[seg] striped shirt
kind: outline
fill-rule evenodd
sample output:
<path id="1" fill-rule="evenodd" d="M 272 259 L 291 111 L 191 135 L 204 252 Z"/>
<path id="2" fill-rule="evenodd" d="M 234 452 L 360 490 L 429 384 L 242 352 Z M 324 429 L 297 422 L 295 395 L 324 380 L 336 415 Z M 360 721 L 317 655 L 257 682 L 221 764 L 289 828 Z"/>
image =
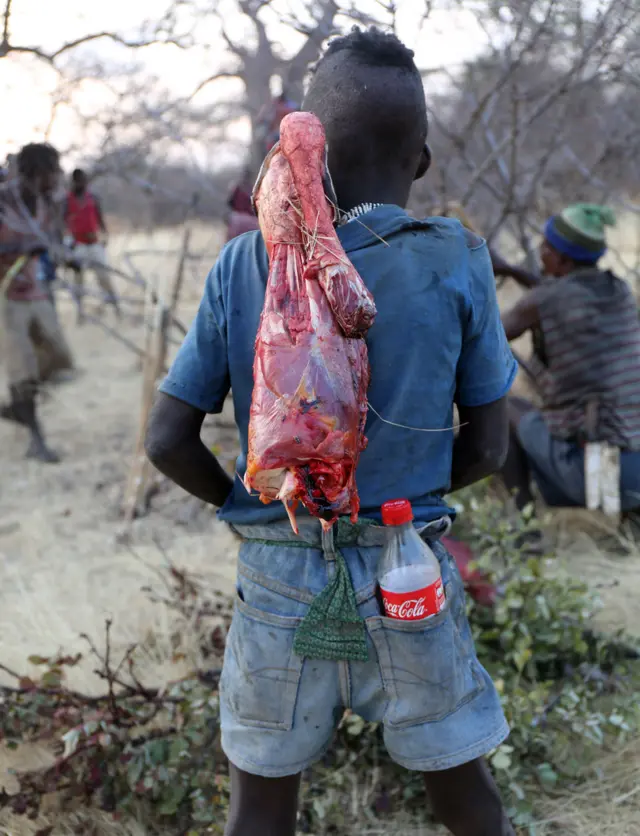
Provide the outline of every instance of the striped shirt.
<path id="1" fill-rule="evenodd" d="M 584 268 L 559 281 L 551 282 L 538 304 L 540 319 L 539 349 L 543 347 L 544 365 L 538 356 L 537 379 L 541 389 L 545 420 L 553 437 L 567 439 L 585 439 L 590 432 L 586 424 L 587 403 L 595 401 L 597 405 L 597 424 L 593 429 L 595 440 L 606 441 L 623 449 L 640 449 L 640 326 L 636 301 L 627 284 L 612 274 L 595 268 Z"/>

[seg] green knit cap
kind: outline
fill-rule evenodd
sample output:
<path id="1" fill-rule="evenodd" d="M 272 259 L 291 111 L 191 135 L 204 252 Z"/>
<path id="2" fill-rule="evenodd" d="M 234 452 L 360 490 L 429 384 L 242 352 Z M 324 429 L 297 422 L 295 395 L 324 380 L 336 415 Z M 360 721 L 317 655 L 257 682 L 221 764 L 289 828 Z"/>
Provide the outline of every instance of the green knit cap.
<path id="1" fill-rule="evenodd" d="M 616 221 L 614 213 L 609 207 L 590 203 L 576 203 L 564 209 L 561 213 L 550 218 L 545 227 L 545 238 L 558 251 L 580 262 L 595 262 L 603 255 L 607 248 L 605 230 L 607 226 L 614 226 Z"/>

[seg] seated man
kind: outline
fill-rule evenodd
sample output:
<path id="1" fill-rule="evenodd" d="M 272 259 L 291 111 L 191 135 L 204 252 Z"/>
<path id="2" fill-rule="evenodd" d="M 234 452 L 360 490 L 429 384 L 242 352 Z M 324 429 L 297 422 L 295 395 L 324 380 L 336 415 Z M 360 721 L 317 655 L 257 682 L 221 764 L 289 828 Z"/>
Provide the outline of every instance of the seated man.
<path id="1" fill-rule="evenodd" d="M 540 259 L 548 280 L 528 291 L 510 311 L 503 315 L 503 325 L 510 341 L 531 330 L 534 344 L 534 370 L 543 400 L 540 411 L 521 398 L 509 399 L 511 437 L 509 454 L 502 474 L 507 487 L 513 491 L 518 508 L 522 509 L 532 501 L 530 478 L 534 479 L 549 506 L 585 506 L 584 443 L 605 442 L 620 449 L 620 499 L 623 512 L 640 508 L 640 330 L 636 301 L 627 283 L 597 265 L 606 250 L 604 227 L 614 223 L 613 213 L 604 207 L 588 204 L 575 204 L 547 221 Z"/>

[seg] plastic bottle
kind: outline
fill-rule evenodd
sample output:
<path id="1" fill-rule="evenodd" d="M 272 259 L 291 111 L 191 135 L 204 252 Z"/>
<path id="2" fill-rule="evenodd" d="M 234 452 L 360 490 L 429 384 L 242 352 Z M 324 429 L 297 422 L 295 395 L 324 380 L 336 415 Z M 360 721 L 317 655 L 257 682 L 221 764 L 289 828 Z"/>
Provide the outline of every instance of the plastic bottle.
<path id="1" fill-rule="evenodd" d="M 413 513 L 409 500 L 400 499 L 384 503 L 382 507 L 382 518 L 384 525 L 388 527 L 388 539 L 381 556 L 378 568 L 378 580 L 385 616 L 408 621 L 429 618 L 441 611 L 445 605 L 445 597 L 439 561 L 433 552 L 416 531 L 413 525 Z"/>

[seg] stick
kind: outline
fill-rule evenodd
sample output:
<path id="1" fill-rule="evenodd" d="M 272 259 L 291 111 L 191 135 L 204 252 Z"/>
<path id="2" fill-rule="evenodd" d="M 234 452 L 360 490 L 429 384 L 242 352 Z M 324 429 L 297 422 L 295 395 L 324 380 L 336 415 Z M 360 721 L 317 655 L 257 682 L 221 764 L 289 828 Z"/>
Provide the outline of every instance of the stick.
<path id="1" fill-rule="evenodd" d="M 151 473 L 151 465 L 144 452 L 144 440 L 150 411 L 153 403 L 157 381 L 165 368 L 167 356 L 169 324 L 174 320 L 173 313 L 177 305 L 183 281 L 191 233 L 189 228 L 185 227 L 182 247 L 168 305 L 165 303 L 166 295 L 161 293 L 156 306 L 156 315 L 153 331 L 148 335 L 143 370 L 143 391 L 141 415 L 134 455 L 134 460 L 130 472 L 124 500 L 124 523 L 126 532 L 139 509 L 147 491 L 147 486 Z M 159 298 L 150 288 L 150 298 Z"/>
<path id="2" fill-rule="evenodd" d="M 132 351 L 139 357 L 145 357 L 144 351 L 126 337 L 124 337 L 114 329 L 98 318 L 89 315 L 85 315 L 85 320 L 99 326 L 108 333 Z"/>

